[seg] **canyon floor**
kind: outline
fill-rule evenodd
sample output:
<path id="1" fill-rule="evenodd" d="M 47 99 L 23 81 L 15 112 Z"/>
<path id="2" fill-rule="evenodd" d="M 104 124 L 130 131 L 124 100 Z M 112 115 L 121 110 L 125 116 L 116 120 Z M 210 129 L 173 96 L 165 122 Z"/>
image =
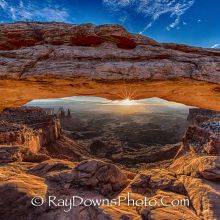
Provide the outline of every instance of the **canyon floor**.
<path id="1" fill-rule="evenodd" d="M 155 143 L 151 137 L 149 127 L 142 122 L 142 130 L 137 129 L 138 115 L 136 115 L 136 123 L 128 120 L 128 116 L 115 116 L 108 121 L 105 114 L 98 117 L 72 114 L 62 110 L 53 114 L 50 109 L 26 106 L 18 108 L 7 108 L 0 113 L 0 213 L 1 219 L 54 219 L 61 220 L 65 219 L 100 220 L 118 219 L 122 220 L 139 219 L 145 220 L 152 219 L 158 220 L 177 219 L 198 219 L 211 220 L 220 219 L 219 203 L 220 199 L 220 161 L 219 157 L 220 151 L 220 113 L 214 111 L 194 108 L 177 117 L 177 122 L 187 116 L 187 121 L 181 128 L 176 128 L 176 120 L 169 119 L 167 123 L 165 119 L 159 122 L 171 128 L 171 133 L 161 134 Z M 148 122 L 151 128 L 155 127 L 158 122 L 149 117 Z M 116 126 L 115 122 L 120 118 L 120 125 Z M 167 140 L 165 136 L 171 141 L 168 145 Z M 180 131 L 172 135 L 177 129 Z M 82 121 L 76 120 L 83 117 Z M 70 200 L 75 203 L 71 205 Z"/>

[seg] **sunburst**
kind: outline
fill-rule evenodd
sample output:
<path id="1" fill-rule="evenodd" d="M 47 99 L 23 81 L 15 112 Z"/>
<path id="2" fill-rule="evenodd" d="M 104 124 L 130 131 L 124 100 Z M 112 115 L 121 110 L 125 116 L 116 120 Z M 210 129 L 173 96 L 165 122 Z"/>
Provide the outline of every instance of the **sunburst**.
<path id="1" fill-rule="evenodd" d="M 121 105 L 134 105 L 135 103 L 134 98 L 135 100 L 135 90 L 130 87 L 124 86 L 120 91 L 120 93 L 118 95 L 122 100 L 118 102 Z"/>
<path id="2" fill-rule="evenodd" d="M 130 87 L 124 86 L 123 89 L 121 89 L 119 94 L 118 94 L 121 99 L 126 100 L 134 100 L 135 98 L 135 90 Z"/>

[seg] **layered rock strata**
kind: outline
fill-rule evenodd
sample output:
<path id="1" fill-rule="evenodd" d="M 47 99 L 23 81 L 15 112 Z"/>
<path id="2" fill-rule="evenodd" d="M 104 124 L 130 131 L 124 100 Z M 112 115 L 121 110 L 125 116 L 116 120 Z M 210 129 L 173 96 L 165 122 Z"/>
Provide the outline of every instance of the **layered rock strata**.
<path id="1" fill-rule="evenodd" d="M 1 219 L 73 219 L 91 220 L 95 219 L 106 220 L 112 220 L 112 217 L 97 206 L 87 206 L 81 205 L 69 207 L 69 211 L 65 211 L 67 207 L 60 205 L 50 205 L 47 203 L 49 196 L 54 196 L 59 199 L 69 199 L 73 196 L 77 196 L 86 199 L 104 199 L 103 194 L 111 195 L 120 193 L 120 192 L 128 183 L 126 175 L 120 171 L 117 167 L 111 164 L 96 160 L 84 161 L 76 166 L 74 163 L 60 160 L 49 160 L 38 165 L 34 165 L 31 169 L 27 169 L 26 173 L 21 169 L 12 166 L 0 168 L 0 189 L 1 197 L 0 199 L 1 207 L 0 211 Z M 39 195 L 45 202 L 40 207 L 31 205 L 31 201 L 36 195 L 39 199 Z M 78 188 L 83 186 L 83 189 Z M 75 185 L 76 183 L 80 185 Z"/>
<path id="2" fill-rule="evenodd" d="M 183 147 L 182 152 L 185 153 L 190 151 L 200 155 L 219 155 L 220 153 L 220 112 L 210 111 L 212 110 L 194 109 L 190 109 L 189 113 L 188 120 L 190 124 L 189 127 L 186 132 L 185 136 L 183 140 Z"/>
<path id="3" fill-rule="evenodd" d="M 175 44 L 161 44 L 147 37 L 129 33 L 122 27 L 117 25 L 107 25 L 95 26 L 91 24 L 75 25 L 60 23 L 33 23 L 22 22 L 11 24 L 0 24 L 0 33 L 0 108 L 21 105 L 30 100 L 38 98 L 60 97 L 78 95 L 94 95 L 114 99 L 124 99 L 125 90 L 129 90 L 130 96 L 137 99 L 155 96 L 200 107 L 220 110 L 218 103 L 220 102 L 219 92 L 220 74 L 220 51 L 213 49 L 205 49 Z"/>
<path id="4" fill-rule="evenodd" d="M 43 147 L 53 142 L 59 138 L 61 133 L 60 121 L 56 118 L 54 116 L 48 115 L 42 110 L 38 108 L 22 107 L 24 108 L 17 108 L 5 109 L 0 115 L 0 125 L 1 123 L 0 132 L 0 148 L 2 152 L 4 150 L 5 154 L 11 154 L 12 159 L 8 159 L 10 161 L 16 158 L 14 155 L 17 150 L 23 152 L 36 153 Z M 7 160 L 4 156 L 1 161 L 5 161 Z"/>

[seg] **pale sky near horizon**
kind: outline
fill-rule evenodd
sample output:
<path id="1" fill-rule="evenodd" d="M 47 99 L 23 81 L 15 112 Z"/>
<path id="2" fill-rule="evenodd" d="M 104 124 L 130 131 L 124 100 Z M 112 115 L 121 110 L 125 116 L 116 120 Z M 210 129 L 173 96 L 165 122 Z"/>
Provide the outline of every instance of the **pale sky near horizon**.
<path id="1" fill-rule="evenodd" d="M 190 107 L 180 103 L 172 102 L 161 99 L 155 97 L 146 99 L 136 100 L 126 101 L 128 100 L 116 100 L 112 101 L 104 98 L 88 96 L 75 96 L 73 97 L 69 97 L 57 99 L 42 99 L 34 100 L 26 104 L 28 106 L 36 106 L 44 108 L 51 108 L 56 110 L 60 108 L 69 109 L 73 112 L 87 112 L 94 113 L 96 112 L 121 115 L 130 115 L 144 113 L 144 114 L 159 113 L 165 114 L 169 112 L 169 115 L 171 112 L 175 113 L 179 112 L 180 113 L 187 114 Z"/>
<path id="2" fill-rule="evenodd" d="M 116 100 L 112 101 L 105 98 L 90 96 L 74 96 L 72 97 L 59 98 L 47 99 L 40 99 L 32 100 L 32 101 L 28 103 L 32 103 L 31 104 L 37 103 L 41 104 L 46 103 L 50 104 L 51 103 L 75 103 L 86 104 L 90 103 L 104 105 L 126 105 L 126 103 L 124 103 L 124 100 Z M 152 98 L 136 100 L 130 100 L 132 101 L 131 105 L 155 105 L 168 106 L 185 107 L 189 107 L 183 104 L 169 101 L 155 97 L 152 97 Z"/>

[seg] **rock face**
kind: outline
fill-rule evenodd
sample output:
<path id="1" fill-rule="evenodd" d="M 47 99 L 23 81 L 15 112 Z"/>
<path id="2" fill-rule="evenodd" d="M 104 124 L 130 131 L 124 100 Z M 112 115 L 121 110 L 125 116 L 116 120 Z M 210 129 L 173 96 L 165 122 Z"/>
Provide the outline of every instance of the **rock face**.
<path id="1" fill-rule="evenodd" d="M 212 220 L 220 218 L 219 206 L 218 204 L 220 200 L 220 185 L 219 178 L 220 170 L 218 149 L 219 131 L 219 120 L 220 122 L 219 112 L 214 112 L 209 110 L 195 109 L 191 109 L 188 116 L 189 126 L 184 137 L 181 150 L 168 168 L 161 167 L 153 168 L 143 171 L 136 176 L 129 186 L 132 193 L 137 193 L 140 200 L 140 195 L 144 195 L 151 200 L 156 199 L 157 202 L 164 199 L 165 205 L 161 203 L 155 206 L 149 207 L 142 207 L 139 212 L 143 220 L 146 219 L 156 220 L 160 219 L 164 220 L 169 219 L 197 219 Z M 185 203 L 179 206 L 171 205 L 173 201 L 177 202 L 178 201 L 188 201 L 188 205 Z M 210 143 L 214 150 L 210 151 L 206 150 Z"/>
<path id="2" fill-rule="evenodd" d="M 128 182 L 126 175 L 120 171 L 118 167 L 112 164 L 97 160 L 89 160 L 82 162 L 78 165 L 71 171 L 65 171 L 61 173 L 49 176 L 48 177 L 48 181 L 56 182 L 62 186 L 70 188 L 81 187 L 91 188 L 97 191 L 103 195 L 109 197 L 117 195 L 119 192 L 127 186 Z"/>
<path id="3" fill-rule="evenodd" d="M 126 75 L 133 75 L 134 79 L 166 79 L 184 77 L 211 82 L 220 82 L 219 62 L 220 52 L 215 50 L 205 50 L 198 48 L 191 48 L 187 46 L 166 44 L 160 44 L 153 40 L 140 35 L 133 35 L 127 32 L 123 27 L 116 25 L 107 25 L 95 26 L 90 24 L 80 25 L 71 25 L 59 23 L 17 23 L 11 24 L 1 25 L 1 32 L 0 36 L 1 40 L 0 48 L 3 58 L 12 58 L 9 60 L 5 59 L 6 63 L 1 68 L 1 76 L 15 79 L 19 78 L 26 79 L 30 78 L 55 77 L 77 77 L 81 76 L 86 77 L 91 77 L 92 72 L 92 79 L 114 80 L 125 79 Z M 17 62 L 13 64 L 13 53 L 16 59 L 25 59 L 26 64 Z M 29 57 L 30 53 L 34 56 L 31 61 Z M 11 71 L 13 67 L 14 71 Z"/>
<path id="4" fill-rule="evenodd" d="M 203 124 L 205 122 L 211 121 L 214 122 L 219 122 L 220 116 L 220 112 L 212 111 L 207 109 L 203 109 L 194 108 L 190 109 L 189 108 L 189 113 L 187 119 L 188 121 L 191 126 L 195 125 L 199 126 Z"/>
<path id="5" fill-rule="evenodd" d="M 22 161 L 22 153 L 20 151 L 20 147 L 18 146 L 0 146 L 0 163 L 10 163 L 16 161 Z"/>
<path id="6" fill-rule="evenodd" d="M 60 199 L 68 199 L 72 196 L 91 197 L 91 198 L 98 197 L 97 193 L 84 192 L 84 194 L 80 194 L 76 189 L 75 191 L 71 190 L 66 191 L 67 197 L 61 188 L 53 188 L 47 185 L 44 178 L 29 174 L 21 170 L 17 167 L 8 167 L 0 167 L 0 191 L 1 195 L 0 200 L 1 205 L 0 214 L 2 220 L 25 219 L 30 220 L 35 219 L 62 220 L 64 219 L 69 220 L 74 219 L 91 220 L 95 219 L 102 220 L 112 220 L 112 218 L 97 207 L 86 207 L 82 205 L 81 206 L 73 207 L 68 212 L 64 212 L 65 208 L 60 206 L 51 206 L 46 203 L 49 195 L 53 195 Z M 62 161 L 47 161 L 47 163 L 51 165 L 50 168 L 56 168 L 52 171 L 57 171 L 66 168 L 67 163 L 63 160 L 63 168 L 62 165 Z M 41 197 L 45 202 L 40 206 L 33 206 L 31 202 L 35 197 Z M 43 200 L 38 200 L 39 203 Z"/>
<path id="7" fill-rule="evenodd" d="M 48 173 L 57 171 L 55 172 L 71 169 L 74 167 L 74 163 L 68 162 L 70 161 L 66 161 L 55 159 L 52 159 L 44 161 L 42 163 L 38 164 L 29 170 L 30 173 L 40 176 L 44 176 Z"/>
<path id="8" fill-rule="evenodd" d="M 185 193 L 185 189 L 183 185 L 177 178 L 175 173 L 173 172 L 168 171 L 166 170 L 156 169 L 147 172 L 147 171 L 136 176 L 134 180 L 131 184 L 131 188 L 133 192 L 141 194 L 150 195 L 155 194 L 158 189 L 168 191 L 175 192 L 180 194 L 184 194 Z"/>
<path id="9" fill-rule="evenodd" d="M 183 147 L 182 151 L 183 153 L 188 152 L 193 152 L 197 154 L 204 155 L 219 155 L 220 153 L 220 113 L 218 112 L 208 110 L 196 109 L 190 109 L 188 119 L 190 123 L 190 125 L 186 132 L 185 136 L 183 140 Z"/>
<path id="10" fill-rule="evenodd" d="M 220 187 L 219 178 L 220 170 L 219 159 L 220 137 L 219 133 L 220 129 L 219 127 L 220 117 L 219 112 L 209 111 L 211 110 L 191 109 L 188 118 L 190 125 L 183 140 L 182 148 L 170 168 L 176 175 L 179 180 L 183 184 L 197 215 L 202 219 L 219 219 L 220 214 L 219 209 L 217 204 L 220 200 Z"/>
<path id="11" fill-rule="evenodd" d="M 117 143 L 105 142 L 100 140 L 96 140 L 92 142 L 89 148 L 92 155 L 95 155 L 100 157 L 104 157 L 108 158 L 113 156 L 115 154 L 119 154 L 123 152 L 121 144 L 116 142 Z"/>
<path id="12" fill-rule="evenodd" d="M 0 125 L 1 123 L 0 132 L 0 149 L 2 153 L 1 156 L 1 162 L 9 161 L 17 159 L 20 160 L 22 153 L 36 153 L 42 148 L 58 139 L 60 135 L 61 131 L 60 124 L 59 120 L 52 116 L 48 115 L 42 110 L 38 108 L 24 108 L 17 108 L 5 109 L 0 115 Z"/>
<path id="13" fill-rule="evenodd" d="M 200 156 L 190 155 L 186 155 L 175 160 L 171 166 L 171 168 L 176 174 L 181 175 L 187 175 L 195 177 L 202 177 L 206 179 L 214 180 L 218 180 L 219 178 L 220 167 L 219 164 L 220 157 L 218 156 Z"/>
<path id="14" fill-rule="evenodd" d="M 101 96 L 113 99 L 120 99 L 125 85 L 135 91 L 134 98 L 151 97 L 155 96 L 192 105 L 219 110 L 219 95 L 220 74 L 219 70 L 220 64 L 220 51 L 211 49 L 204 49 L 174 44 L 161 44 L 147 37 L 128 33 L 123 27 L 116 25 L 107 25 L 95 26 L 91 24 L 79 25 L 73 25 L 61 23 L 31 23 L 22 22 L 11 24 L 0 24 L 0 92 L 5 95 L 0 95 L 1 107 L 20 105 L 34 98 L 59 97 L 75 95 L 92 95 Z"/>

